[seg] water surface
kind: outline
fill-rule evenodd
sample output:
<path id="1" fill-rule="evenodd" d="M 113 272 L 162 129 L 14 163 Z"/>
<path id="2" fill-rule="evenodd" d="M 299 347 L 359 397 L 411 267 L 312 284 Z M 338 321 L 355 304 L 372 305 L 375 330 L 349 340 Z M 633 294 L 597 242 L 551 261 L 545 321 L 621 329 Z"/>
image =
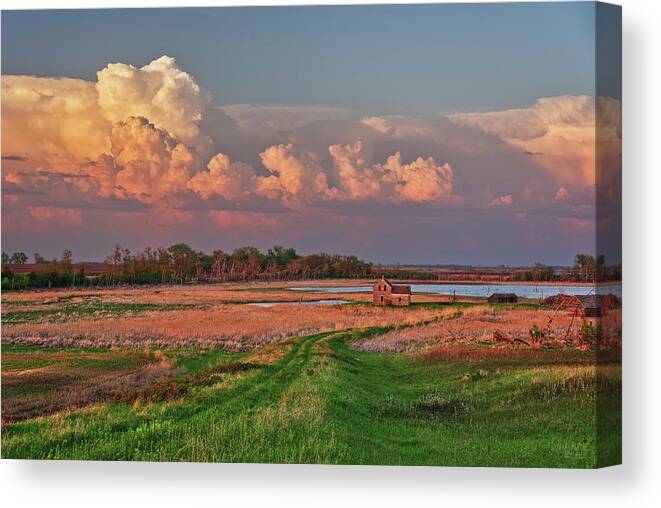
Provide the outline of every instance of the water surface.
<path id="1" fill-rule="evenodd" d="M 544 298 L 561 293 L 568 295 L 586 295 L 595 292 L 595 285 L 564 285 L 506 284 L 410 284 L 413 293 L 423 293 L 437 295 L 451 295 L 475 297 L 487 297 L 494 293 L 513 293 L 522 298 Z M 294 291 L 299 291 L 323 293 L 351 293 L 368 292 L 372 291 L 372 286 L 329 286 L 325 287 L 295 287 L 290 289 Z M 612 293 L 621 297 L 621 285 L 614 284 L 605 286 L 599 286 L 599 294 Z"/>

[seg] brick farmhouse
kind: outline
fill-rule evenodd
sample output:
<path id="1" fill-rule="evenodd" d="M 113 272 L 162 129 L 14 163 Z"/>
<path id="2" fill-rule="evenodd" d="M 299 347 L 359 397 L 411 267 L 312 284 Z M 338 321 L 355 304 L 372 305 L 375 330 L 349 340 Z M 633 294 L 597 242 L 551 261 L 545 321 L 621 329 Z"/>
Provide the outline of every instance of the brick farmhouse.
<path id="1" fill-rule="evenodd" d="M 385 305 L 406 306 L 411 304 L 411 288 L 407 285 L 396 285 L 392 284 L 382 276 L 373 286 L 373 304 L 387 306 Z"/>

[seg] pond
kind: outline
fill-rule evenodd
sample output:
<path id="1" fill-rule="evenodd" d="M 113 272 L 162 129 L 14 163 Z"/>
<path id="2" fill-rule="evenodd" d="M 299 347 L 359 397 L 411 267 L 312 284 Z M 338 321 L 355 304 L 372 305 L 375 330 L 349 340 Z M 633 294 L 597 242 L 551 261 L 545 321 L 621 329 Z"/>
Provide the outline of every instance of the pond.
<path id="1" fill-rule="evenodd" d="M 275 305 L 340 305 L 344 304 L 351 303 L 350 301 L 338 299 L 323 299 L 325 300 L 303 301 L 282 301 L 260 302 L 249 303 L 246 305 L 250 305 L 260 307 L 269 308 Z"/>
<path id="2" fill-rule="evenodd" d="M 522 298 L 544 298 L 561 293 L 568 295 L 586 295 L 595 291 L 595 285 L 546 285 L 522 284 L 410 284 L 413 293 L 423 293 L 437 295 L 450 295 L 454 293 L 458 296 L 481 297 L 487 297 L 496 292 L 501 293 L 513 293 Z M 289 288 L 293 291 L 300 291 L 322 293 L 351 293 L 368 292 L 372 291 L 372 286 L 329 286 L 325 287 L 299 287 Z M 621 298 L 621 285 L 613 284 L 611 285 L 599 286 L 599 294 L 613 293 Z"/>

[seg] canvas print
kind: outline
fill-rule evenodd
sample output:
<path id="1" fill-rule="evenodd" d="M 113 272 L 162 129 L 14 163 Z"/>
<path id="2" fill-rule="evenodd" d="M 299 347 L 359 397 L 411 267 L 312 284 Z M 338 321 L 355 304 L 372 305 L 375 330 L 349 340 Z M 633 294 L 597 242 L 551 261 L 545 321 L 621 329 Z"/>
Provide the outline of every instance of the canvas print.
<path id="1" fill-rule="evenodd" d="M 621 8 L 595 2 L 2 11 L 2 324 L 1 373 L 2 459 L 31 459 L 591 468 L 621 463 L 622 308 L 621 229 Z"/>

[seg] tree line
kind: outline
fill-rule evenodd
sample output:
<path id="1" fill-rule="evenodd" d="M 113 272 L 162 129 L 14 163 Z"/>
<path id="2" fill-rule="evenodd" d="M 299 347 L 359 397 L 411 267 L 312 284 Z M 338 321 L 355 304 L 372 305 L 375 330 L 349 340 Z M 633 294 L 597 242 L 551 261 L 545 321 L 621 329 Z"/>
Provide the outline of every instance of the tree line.
<path id="1" fill-rule="evenodd" d="M 3 252 L 2 289 L 19 289 L 31 287 L 108 286 L 123 284 L 180 284 L 198 282 L 233 282 L 259 280 L 286 280 L 372 277 L 373 264 L 350 255 L 320 253 L 308 255 L 299 255 L 294 248 L 275 246 L 264 252 L 253 246 L 240 247 L 229 253 L 216 249 L 210 254 L 195 250 L 183 242 L 165 248 L 156 249 L 149 247 L 135 254 L 117 244 L 106 260 L 104 273 L 94 276 L 86 275 L 83 268 L 74 268 L 71 251 L 65 251 L 59 260 L 47 261 L 35 253 L 36 268 L 28 273 L 17 273 L 12 270 L 12 265 L 26 263 L 27 256 L 8 255 Z"/>
<path id="2" fill-rule="evenodd" d="M 38 253 L 34 253 L 35 267 L 30 272 L 17 271 L 15 266 L 26 264 L 28 257 L 20 251 L 11 255 L 2 252 L 2 289 L 84 286 L 111 286 L 125 284 L 180 284 L 198 282 L 236 282 L 262 280 L 269 281 L 346 278 L 370 278 L 383 274 L 394 279 L 423 280 L 437 280 L 440 275 L 432 270 L 415 270 L 386 267 L 362 260 L 355 256 L 323 253 L 299 255 L 294 248 L 275 246 L 263 252 L 256 247 L 244 246 L 227 253 L 216 249 L 210 254 L 195 250 L 185 243 L 178 243 L 166 248 L 148 248 L 136 253 L 117 245 L 106 259 L 103 273 L 96 275 L 86 274 L 84 267 L 74 265 L 71 250 L 65 250 L 60 258 L 48 261 Z M 621 266 L 606 266 L 604 256 L 577 254 L 573 266 L 568 270 L 560 270 L 538 263 L 531 269 L 513 272 L 510 280 L 534 282 L 591 282 L 601 280 L 621 280 Z"/>
<path id="3" fill-rule="evenodd" d="M 574 265 L 568 270 L 564 270 L 558 271 L 552 267 L 546 266 L 541 263 L 535 263 L 534 268 L 516 273 L 514 275 L 514 280 L 523 281 L 546 282 L 578 282 L 615 281 L 621 280 L 621 265 L 607 266 L 604 255 L 593 256 L 588 254 L 576 254 L 574 261 Z"/>

